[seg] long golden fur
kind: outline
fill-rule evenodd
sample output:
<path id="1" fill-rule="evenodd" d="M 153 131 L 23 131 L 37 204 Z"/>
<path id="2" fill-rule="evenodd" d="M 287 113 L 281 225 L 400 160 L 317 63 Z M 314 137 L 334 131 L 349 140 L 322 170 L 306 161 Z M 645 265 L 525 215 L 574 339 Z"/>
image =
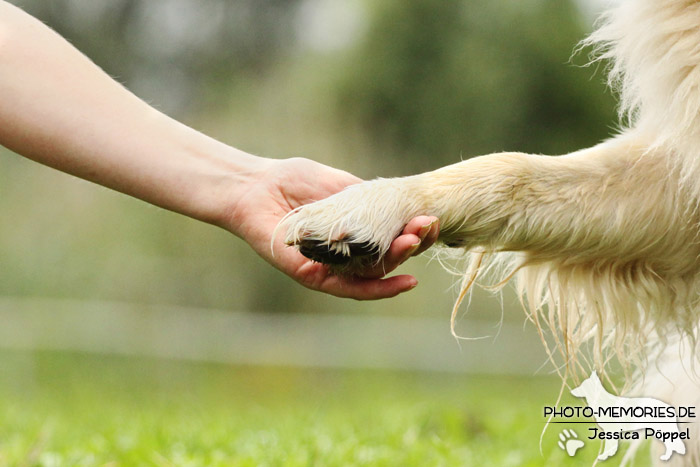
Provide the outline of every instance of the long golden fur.
<path id="1" fill-rule="evenodd" d="M 671 403 L 700 406 L 700 383 L 694 372 L 699 353 L 700 312 L 700 0 L 628 0 L 603 15 L 595 32 L 581 43 L 597 51 L 595 59 L 610 62 L 610 82 L 620 93 L 624 129 L 615 137 L 597 146 L 559 157 L 510 153 L 482 156 L 430 172 L 404 178 L 375 180 L 351 187 L 327 199 L 300 208 L 285 220 L 288 243 L 319 259 L 351 267 L 382 256 L 409 219 L 424 213 L 440 217 L 442 242 L 475 255 L 464 281 L 465 291 L 485 269 L 498 269 L 504 282 L 513 277 L 531 318 L 540 328 L 549 327 L 565 364 L 562 376 L 575 378 L 591 366 L 602 372 L 613 356 L 622 363 L 628 383 L 626 392 L 659 398 Z M 692 424 L 688 454 L 671 460 L 677 465 L 700 465 L 700 431 Z"/>

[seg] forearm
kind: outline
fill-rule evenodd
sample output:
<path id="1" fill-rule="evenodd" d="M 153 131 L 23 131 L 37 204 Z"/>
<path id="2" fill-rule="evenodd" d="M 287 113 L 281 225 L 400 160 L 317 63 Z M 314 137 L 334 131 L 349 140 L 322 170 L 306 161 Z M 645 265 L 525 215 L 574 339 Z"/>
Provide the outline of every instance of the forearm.
<path id="1" fill-rule="evenodd" d="M 266 161 L 220 143 L 160 113 L 122 87 L 58 35 L 30 16 L 4 2 L 0 3 L 0 143 L 16 152 L 36 161 L 139 198 L 162 207 L 211 223 L 225 224 L 226 210 L 232 208 L 224 204 L 239 197 L 231 191 L 244 190 L 255 174 L 265 169 Z"/>
<path id="2" fill-rule="evenodd" d="M 678 215 L 684 208 L 675 204 L 677 184 L 668 172 L 667 160 L 624 137 L 568 156 L 558 157 L 537 156 L 513 153 L 492 155 L 474 159 L 432 173 L 429 185 L 436 191 L 429 197 L 437 208 L 427 211 L 442 218 L 441 238 L 448 244 L 456 241 L 467 247 L 482 246 L 489 249 L 532 252 L 540 258 L 583 255 L 587 257 L 609 257 L 632 259 L 643 251 L 647 258 L 657 254 L 660 261 L 673 245 L 664 227 L 682 221 Z M 656 203 L 668 203 L 668 209 L 659 210 Z"/>

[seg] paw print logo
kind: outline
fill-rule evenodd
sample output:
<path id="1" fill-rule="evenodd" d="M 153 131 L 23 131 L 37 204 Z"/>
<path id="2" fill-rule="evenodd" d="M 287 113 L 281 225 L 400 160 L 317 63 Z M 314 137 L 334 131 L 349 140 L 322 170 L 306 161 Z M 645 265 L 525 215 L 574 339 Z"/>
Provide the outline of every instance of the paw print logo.
<path id="1" fill-rule="evenodd" d="M 584 442 L 578 439 L 578 436 L 574 430 L 564 429 L 559 435 L 559 440 L 558 445 L 562 450 L 566 451 L 569 456 L 572 457 L 575 455 L 578 450 L 584 446 Z"/>

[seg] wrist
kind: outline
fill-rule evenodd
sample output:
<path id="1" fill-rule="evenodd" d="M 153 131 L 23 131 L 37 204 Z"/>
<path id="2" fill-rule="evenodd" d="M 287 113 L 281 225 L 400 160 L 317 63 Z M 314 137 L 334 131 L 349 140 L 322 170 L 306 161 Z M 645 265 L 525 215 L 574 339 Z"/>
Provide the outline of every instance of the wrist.
<path id="1" fill-rule="evenodd" d="M 147 142 L 155 140 L 165 142 L 157 151 L 152 151 L 151 155 L 160 162 L 146 172 L 151 180 L 149 184 L 135 183 L 135 187 L 144 186 L 151 187 L 147 193 L 126 192 L 152 203 L 204 222 L 212 224 L 234 232 L 234 216 L 242 199 L 246 198 L 246 194 L 263 178 L 261 174 L 267 170 L 272 160 L 252 155 L 222 143 L 164 115 L 155 115 L 153 127 L 147 133 Z"/>
<path id="2" fill-rule="evenodd" d="M 221 143 L 221 147 L 213 155 L 209 154 L 202 158 L 207 161 L 206 177 L 202 177 L 199 191 L 202 195 L 199 202 L 197 219 L 223 228 L 241 237 L 239 226 L 244 225 L 246 214 L 245 206 L 251 194 L 264 178 L 264 174 L 275 160 L 254 156 Z"/>

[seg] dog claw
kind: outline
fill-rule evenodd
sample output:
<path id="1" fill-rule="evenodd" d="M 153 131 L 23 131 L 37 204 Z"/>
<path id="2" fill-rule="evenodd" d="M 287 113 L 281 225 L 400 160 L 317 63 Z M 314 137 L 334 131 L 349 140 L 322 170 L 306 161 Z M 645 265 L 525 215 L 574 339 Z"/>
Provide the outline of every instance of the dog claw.
<path id="1" fill-rule="evenodd" d="M 376 254 L 377 250 L 377 246 L 370 243 L 365 242 L 363 243 L 350 243 L 348 244 L 350 252 L 352 256 L 370 256 Z"/>
<path id="2" fill-rule="evenodd" d="M 342 265 L 347 263 L 351 260 L 350 256 L 345 255 L 342 251 L 332 249 L 330 245 L 319 240 L 302 240 L 298 245 L 300 253 L 311 260 L 322 263 L 332 265 Z"/>

